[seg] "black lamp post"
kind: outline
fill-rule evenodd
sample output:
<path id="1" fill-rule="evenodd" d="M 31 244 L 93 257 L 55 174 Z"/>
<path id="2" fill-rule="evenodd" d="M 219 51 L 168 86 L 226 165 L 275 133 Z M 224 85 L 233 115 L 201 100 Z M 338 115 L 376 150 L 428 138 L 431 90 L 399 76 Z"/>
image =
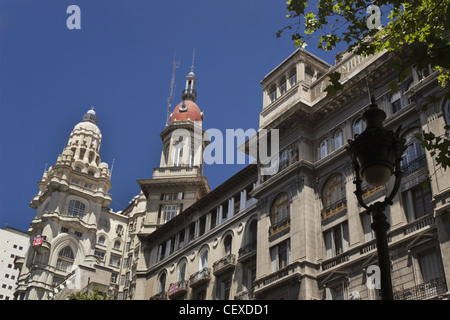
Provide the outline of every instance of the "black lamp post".
<path id="1" fill-rule="evenodd" d="M 393 131 L 385 129 L 382 124 L 386 117 L 385 112 L 378 108 L 372 96 L 372 100 L 368 110 L 364 112 L 363 119 L 367 125 L 366 129 L 360 134 L 356 134 L 354 140 L 348 140 L 349 145 L 346 148 L 350 155 L 356 176 L 355 180 L 356 188 L 355 194 L 361 206 L 368 210 L 368 213 L 372 215 L 373 220 L 371 227 L 375 233 L 377 248 L 380 273 L 381 295 L 383 300 L 393 300 L 393 294 L 390 269 L 390 262 L 387 235 L 387 231 L 389 227 L 384 211 L 387 206 L 392 204 L 392 200 L 399 190 L 402 174 L 400 167 L 401 158 L 405 149 L 405 139 L 399 137 L 401 125 L 394 134 Z M 395 181 L 393 189 L 387 197 L 383 201 L 379 201 L 369 206 L 364 203 L 362 196 L 363 192 L 361 186 L 361 174 L 367 183 L 373 186 L 385 185 L 393 174 L 395 177 Z"/>

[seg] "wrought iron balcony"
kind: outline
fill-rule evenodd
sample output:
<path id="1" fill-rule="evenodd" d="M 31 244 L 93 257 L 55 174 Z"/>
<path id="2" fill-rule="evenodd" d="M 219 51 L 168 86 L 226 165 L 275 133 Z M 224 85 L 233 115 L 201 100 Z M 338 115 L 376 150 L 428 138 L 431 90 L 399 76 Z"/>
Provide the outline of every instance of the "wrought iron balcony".
<path id="1" fill-rule="evenodd" d="M 200 286 L 206 283 L 211 280 L 210 272 L 210 268 L 203 268 L 203 269 L 197 272 L 190 276 L 189 280 L 189 284 L 191 288 L 199 287 Z"/>
<path id="2" fill-rule="evenodd" d="M 346 198 L 344 198 L 340 200 L 335 202 L 328 206 L 322 209 L 322 219 L 328 218 L 329 217 L 346 208 Z"/>
<path id="3" fill-rule="evenodd" d="M 269 229 L 269 236 L 274 234 L 280 231 L 289 227 L 290 227 L 290 217 L 288 217 L 281 220 L 276 223 L 272 224 L 270 228 Z"/>
<path id="4" fill-rule="evenodd" d="M 401 169 L 403 172 L 403 177 L 404 177 L 414 172 L 427 165 L 426 160 L 426 155 L 424 154 L 420 156 L 412 161 L 401 167 Z"/>
<path id="5" fill-rule="evenodd" d="M 421 300 L 437 298 L 440 295 L 444 295 L 447 291 L 447 287 L 446 282 L 444 278 L 436 278 L 428 282 L 421 284 L 415 286 L 407 289 L 396 291 L 394 293 L 394 300 Z"/>
<path id="6" fill-rule="evenodd" d="M 254 241 L 240 248 L 238 254 L 238 260 L 241 262 L 248 259 L 252 257 L 256 254 L 256 245 L 257 245 L 256 241 Z"/>
<path id="7" fill-rule="evenodd" d="M 217 261 L 213 264 L 213 274 L 216 276 L 232 271 L 235 268 L 236 264 L 236 259 L 234 254 L 228 254 L 228 255 Z"/>

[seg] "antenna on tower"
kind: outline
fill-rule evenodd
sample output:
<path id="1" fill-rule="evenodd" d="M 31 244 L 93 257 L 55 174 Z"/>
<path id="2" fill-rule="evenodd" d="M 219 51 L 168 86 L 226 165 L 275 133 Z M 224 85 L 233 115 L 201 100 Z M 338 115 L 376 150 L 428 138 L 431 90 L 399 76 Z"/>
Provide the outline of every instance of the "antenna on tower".
<path id="1" fill-rule="evenodd" d="M 194 64 L 195 52 L 195 47 L 193 50 L 193 55 L 191 68 L 191 72 L 193 72 L 194 68 Z"/>
<path id="2" fill-rule="evenodd" d="M 176 59 L 176 55 L 175 53 L 172 69 L 172 74 L 170 86 L 170 95 L 168 99 L 168 108 L 167 113 L 166 126 L 170 125 L 169 124 L 171 107 L 173 97 L 174 87 L 176 86 L 175 81 L 175 76 L 176 68 L 178 68 L 180 64 L 179 60 L 177 63 Z"/>

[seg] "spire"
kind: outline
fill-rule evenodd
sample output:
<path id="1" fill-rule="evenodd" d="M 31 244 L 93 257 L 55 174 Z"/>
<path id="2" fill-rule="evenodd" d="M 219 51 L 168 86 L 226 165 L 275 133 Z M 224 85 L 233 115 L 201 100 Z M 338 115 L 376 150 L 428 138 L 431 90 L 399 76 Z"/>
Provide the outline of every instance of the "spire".
<path id="1" fill-rule="evenodd" d="M 193 71 L 194 69 L 194 64 L 195 50 L 194 48 L 193 55 L 192 63 L 191 67 L 191 71 L 186 77 L 186 86 L 182 93 L 182 100 L 188 100 L 193 101 L 195 102 L 197 98 L 197 94 L 194 88 L 195 86 L 196 81 L 196 77 Z"/>

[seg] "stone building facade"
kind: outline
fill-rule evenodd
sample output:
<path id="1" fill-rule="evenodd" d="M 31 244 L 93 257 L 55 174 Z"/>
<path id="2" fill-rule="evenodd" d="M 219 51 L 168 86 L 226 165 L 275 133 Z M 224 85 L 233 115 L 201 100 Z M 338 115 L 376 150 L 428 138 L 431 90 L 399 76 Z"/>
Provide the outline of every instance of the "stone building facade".
<path id="1" fill-rule="evenodd" d="M 100 161 L 99 150 L 101 139 L 94 111 L 89 111 L 73 131 L 67 147 L 54 166 L 47 171 L 39 184 L 40 192 L 30 203 L 38 212 L 29 229 L 29 235 L 45 237 L 42 245 L 32 247 L 22 269 L 17 296 L 26 299 L 63 298 L 68 294 L 67 278 L 78 274 L 79 287 L 86 288 L 91 278 L 118 299 L 189 299 L 194 300 L 209 299 L 288 299 L 354 299 L 371 300 L 380 298 L 379 290 L 374 286 L 373 267 L 378 263 L 374 234 L 370 227 L 371 217 L 356 201 L 353 169 L 346 149 L 347 141 L 366 128 L 361 116 L 368 107 L 371 95 L 387 116 L 384 123 L 387 129 L 395 130 L 401 125 L 401 133 L 408 143 L 402 159 L 403 178 L 400 190 L 386 213 L 391 227 L 388 231 L 392 281 L 395 299 L 448 299 L 450 272 L 450 173 L 437 166 L 435 160 L 414 137 L 415 132 L 432 131 L 437 135 L 448 136 L 443 126 L 450 124 L 450 102 L 443 97 L 447 89 L 438 84 L 434 70 L 412 68 L 409 76 L 399 84 L 399 92 L 393 93 L 389 88 L 390 82 L 399 80 L 387 64 L 396 57 L 386 52 L 367 57 L 346 53 L 332 66 L 302 49 L 298 49 L 261 80 L 263 95 L 259 129 L 278 130 L 279 142 L 278 160 L 270 163 L 273 174 L 262 174 L 268 167 L 260 162 L 249 165 L 211 191 L 203 172 L 202 152 L 208 145 L 208 139 L 198 139 L 196 132 L 203 133 L 203 115 L 196 103 L 195 76 L 192 71 L 187 77 L 181 101 L 173 111 L 168 126 L 161 132 L 162 146 L 160 166 L 154 169 L 153 178 L 137 180 L 142 190 L 124 211 L 114 212 L 107 207 L 111 204 L 109 167 Z M 374 188 L 365 183 L 363 197 L 367 205 L 382 199 L 393 186 L 392 178 L 385 186 Z M 331 98 L 325 94 L 329 73 L 340 71 L 343 89 Z M 261 142 L 252 138 L 242 147 L 249 153 L 253 144 Z M 84 205 L 84 214 L 80 215 L 80 203 Z"/>

